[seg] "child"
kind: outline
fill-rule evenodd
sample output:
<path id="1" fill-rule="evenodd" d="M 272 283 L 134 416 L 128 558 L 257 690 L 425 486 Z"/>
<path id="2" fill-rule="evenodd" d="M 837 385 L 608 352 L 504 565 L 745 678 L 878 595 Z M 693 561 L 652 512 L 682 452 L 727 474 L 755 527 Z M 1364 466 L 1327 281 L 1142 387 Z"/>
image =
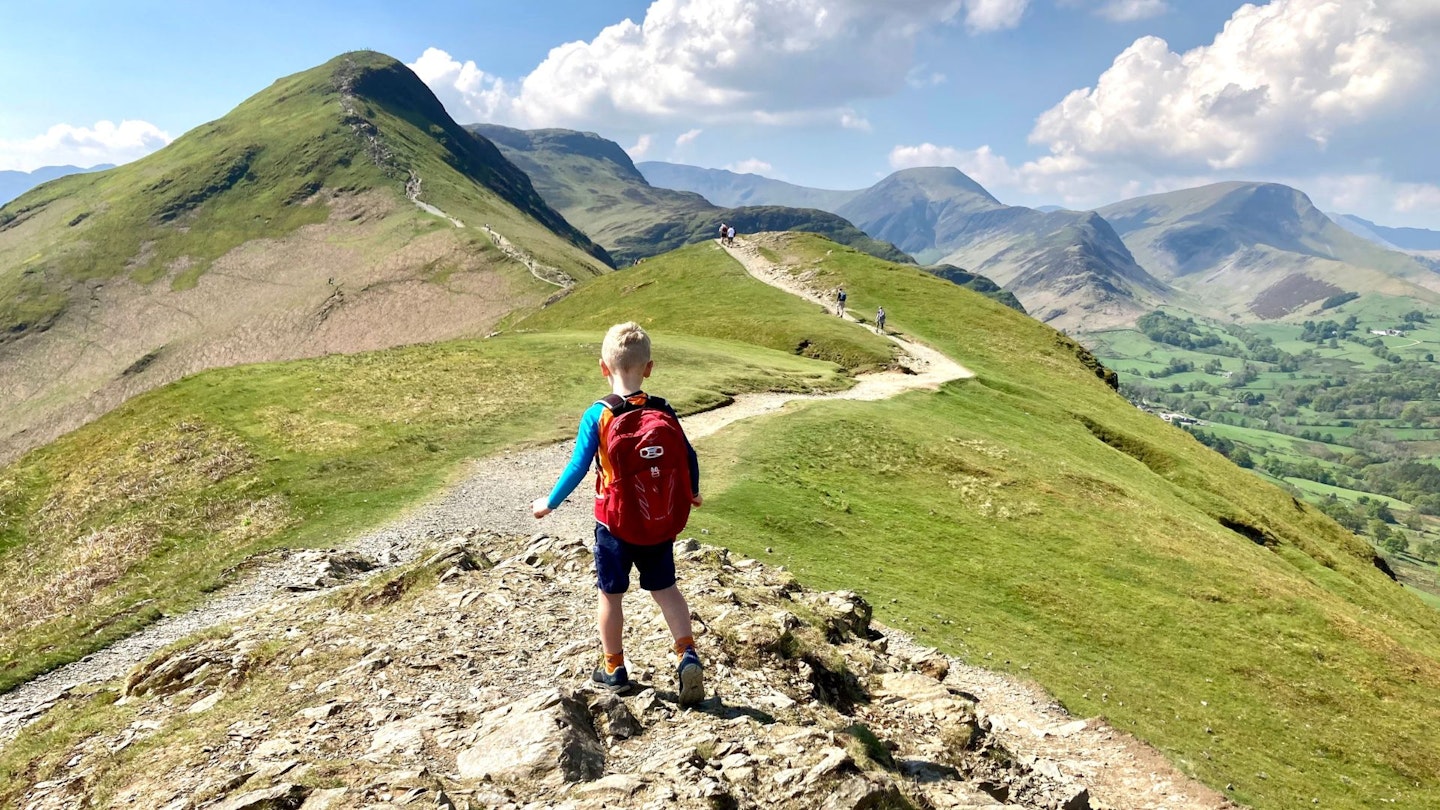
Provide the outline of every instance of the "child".
<path id="1" fill-rule="evenodd" d="M 704 698 L 703 669 L 696 652 L 688 604 L 676 585 L 673 546 L 674 535 L 683 527 L 690 506 L 700 506 L 698 461 L 673 411 L 665 400 L 645 394 L 640 385 L 653 369 L 649 336 L 638 324 L 631 322 L 612 326 L 602 344 L 600 371 L 610 382 L 612 395 L 592 405 L 583 415 L 571 460 L 548 497 L 535 500 L 531 506 L 535 518 L 543 518 L 561 504 L 581 481 L 594 460 L 597 474 L 595 563 L 599 590 L 597 619 L 605 661 L 593 672 L 592 681 L 620 693 L 630 688 L 622 645 L 623 618 L 622 597 L 628 588 L 630 567 L 638 569 L 640 588 L 649 591 L 662 612 L 674 640 L 680 703 L 691 706 Z M 630 532 L 662 536 L 615 536 L 620 522 L 635 520 L 633 512 L 623 517 L 618 510 L 625 494 L 620 486 L 630 479 L 631 453 L 642 460 L 645 482 L 664 481 L 673 491 L 673 507 L 665 502 L 666 491 L 649 490 L 644 519 L 661 521 Z M 626 425 L 650 424 L 639 447 L 633 447 L 638 433 L 617 426 Z M 664 453 L 664 442 L 674 442 L 669 459 Z"/>

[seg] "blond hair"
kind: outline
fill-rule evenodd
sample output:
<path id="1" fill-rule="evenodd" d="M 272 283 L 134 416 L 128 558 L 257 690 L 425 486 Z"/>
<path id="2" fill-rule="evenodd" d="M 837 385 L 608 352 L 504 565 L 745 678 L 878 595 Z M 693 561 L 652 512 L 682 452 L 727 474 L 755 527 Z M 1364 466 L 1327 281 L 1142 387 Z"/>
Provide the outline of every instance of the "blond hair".
<path id="1" fill-rule="evenodd" d="M 637 370 L 644 367 L 651 359 L 651 344 L 649 336 L 641 326 L 633 321 L 612 326 L 607 333 L 602 344 L 601 357 L 612 371 Z"/>

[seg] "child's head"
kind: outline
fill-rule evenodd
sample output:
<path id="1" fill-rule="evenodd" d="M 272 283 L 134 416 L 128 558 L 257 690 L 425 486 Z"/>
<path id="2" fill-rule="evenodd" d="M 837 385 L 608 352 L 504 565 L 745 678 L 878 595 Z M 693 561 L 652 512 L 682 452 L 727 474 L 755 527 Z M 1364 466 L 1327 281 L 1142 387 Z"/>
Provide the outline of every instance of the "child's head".
<path id="1" fill-rule="evenodd" d="M 651 345 L 649 336 L 640 325 L 632 321 L 612 326 L 604 338 L 600 357 L 611 371 L 619 373 L 641 371 L 651 362 Z"/>

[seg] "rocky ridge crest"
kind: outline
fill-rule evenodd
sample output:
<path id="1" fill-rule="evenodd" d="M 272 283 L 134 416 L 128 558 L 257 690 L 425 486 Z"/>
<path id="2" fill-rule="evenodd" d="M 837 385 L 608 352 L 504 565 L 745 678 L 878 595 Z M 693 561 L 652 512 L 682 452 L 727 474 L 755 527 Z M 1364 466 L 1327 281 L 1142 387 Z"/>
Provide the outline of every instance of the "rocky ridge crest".
<path id="1" fill-rule="evenodd" d="M 990 703 L 975 670 L 872 623 L 869 605 L 855 593 L 806 591 L 787 571 L 689 540 L 676 545 L 679 567 L 707 667 L 707 700 L 694 710 L 678 707 L 663 618 L 647 598 L 631 596 L 626 645 L 637 689 L 623 698 L 591 687 L 588 676 L 596 660 L 590 552 L 580 538 L 504 537 L 473 529 L 454 536 L 418 562 L 324 594 L 301 607 L 288 601 L 160 652 L 119 681 L 73 690 L 20 737 L 53 733 L 67 718 L 85 716 L 88 730 L 33 765 L 14 805 L 29 810 L 91 806 L 203 809 L 435 807 L 440 808 L 640 807 L 1039 808 L 1225 807 L 1225 801 L 1168 770 L 1162 760 L 1103 750 L 1105 745 L 1139 746 L 1095 721 L 1073 721 L 1036 692 Z"/>

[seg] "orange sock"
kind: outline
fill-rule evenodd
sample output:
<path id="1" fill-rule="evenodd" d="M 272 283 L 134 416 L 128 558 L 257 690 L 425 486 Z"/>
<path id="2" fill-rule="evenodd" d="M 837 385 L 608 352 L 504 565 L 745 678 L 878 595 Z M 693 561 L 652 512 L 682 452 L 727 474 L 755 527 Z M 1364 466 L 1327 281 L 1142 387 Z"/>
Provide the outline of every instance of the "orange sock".
<path id="1" fill-rule="evenodd" d="M 613 653 L 615 654 L 604 653 L 605 665 L 607 674 L 616 672 L 614 671 L 624 664 L 624 657 L 623 653 Z"/>
<path id="2" fill-rule="evenodd" d="M 687 648 L 694 646 L 694 640 L 693 636 L 688 636 L 678 639 L 674 643 L 674 650 L 677 655 L 682 655 Z"/>

